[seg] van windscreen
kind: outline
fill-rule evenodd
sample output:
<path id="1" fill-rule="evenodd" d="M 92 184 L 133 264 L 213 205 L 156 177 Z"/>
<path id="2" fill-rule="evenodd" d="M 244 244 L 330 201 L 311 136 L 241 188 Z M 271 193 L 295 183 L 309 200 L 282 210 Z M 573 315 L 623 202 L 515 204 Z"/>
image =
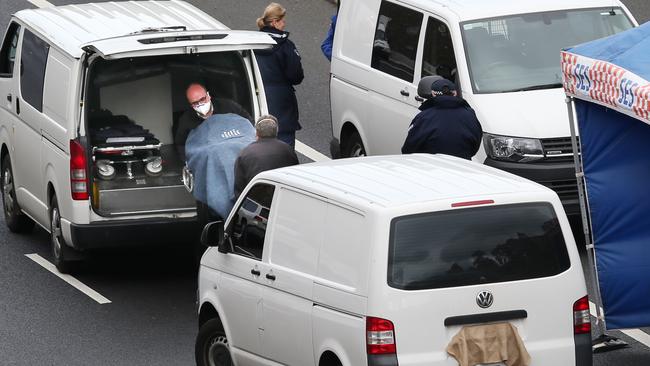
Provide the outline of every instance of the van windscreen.
<path id="1" fill-rule="evenodd" d="M 563 272 L 571 266 L 563 235 L 556 214 L 549 203 L 526 203 L 454 210 L 406 216 L 393 219 L 391 226 L 388 266 L 388 283 L 391 287 L 407 290 L 433 289 L 522 280 L 552 276 Z"/>
<path id="2" fill-rule="evenodd" d="M 609 7 L 597 9 L 580 9 L 526 14 L 464 22 L 461 27 L 474 94 L 510 92 L 543 89 L 560 88 L 562 81 L 559 58 L 561 49 L 601 38 L 624 31 L 634 26 L 622 9 Z"/>

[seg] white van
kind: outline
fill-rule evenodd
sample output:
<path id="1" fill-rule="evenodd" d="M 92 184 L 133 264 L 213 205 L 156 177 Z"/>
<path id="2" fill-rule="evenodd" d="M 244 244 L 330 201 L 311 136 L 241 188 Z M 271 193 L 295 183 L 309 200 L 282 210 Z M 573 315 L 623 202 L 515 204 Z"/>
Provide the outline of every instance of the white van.
<path id="1" fill-rule="evenodd" d="M 578 194 L 571 146 L 569 122 L 561 83 L 560 50 L 565 47 L 617 33 L 637 25 L 633 17 L 619 0 L 502 0 L 486 1 L 464 0 L 356 0 L 342 1 L 337 22 L 331 66 L 331 108 L 333 139 L 331 147 L 333 157 L 400 153 L 409 125 L 423 100 L 416 92 L 420 78 L 438 74 L 455 82 L 463 96 L 475 110 L 484 132 L 483 144 L 474 160 L 493 166 L 538 182 L 557 192 L 570 215 L 579 213 Z"/>
<path id="2" fill-rule="evenodd" d="M 167 1 L 111 2 L 21 10 L 11 18 L 0 52 L 0 134 L 3 199 L 6 225 L 14 232 L 30 230 L 35 222 L 51 233 L 54 263 L 61 272 L 69 271 L 79 253 L 88 249 L 149 243 L 178 242 L 190 243 L 199 232 L 195 202 L 182 183 L 183 160 L 174 144 L 173 133 L 180 115 L 189 108 L 184 92 L 191 82 L 202 82 L 214 98 L 230 99 L 254 117 L 267 112 L 262 82 L 252 50 L 270 47 L 274 42 L 268 35 L 258 32 L 232 31 L 205 13 L 184 1 Z"/>
<path id="3" fill-rule="evenodd" d="M 199 273 L 199 332 L 196 342 L 197 365 L 433 366 L 458 364 L 444 350 L 464 327 L 504 324 L 513 326 L 532 360 L 531 366 L 591 365 L 591 341 L 587 291 L 580 261 L 571 230 L 558 196 L 551 190 L 533 182 L 484 165 L 444 155 L 415 154 L 406 156 L 379 156 L 307 164 L 261 173 L 249 184 L 225 223 L 210 223 L 204 231 L 203 243 L 214 245 L 203 256 Z M 257 225 L 238 225 L 248 199 L 269 208 L 268 221 Z"/>

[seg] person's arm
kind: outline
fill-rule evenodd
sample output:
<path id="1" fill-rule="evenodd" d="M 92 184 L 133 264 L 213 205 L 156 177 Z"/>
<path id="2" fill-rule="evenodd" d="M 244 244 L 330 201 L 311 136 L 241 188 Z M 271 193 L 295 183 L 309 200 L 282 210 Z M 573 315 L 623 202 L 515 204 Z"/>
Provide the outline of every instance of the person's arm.
<path id="1" fill-rule="evenodd" d="M 241 194 L 247 183 L 245 176 L 245 172 L 243 164 L 241 160 L 241 155 L 235 160 L 234 171 L 234 200 L 236 201 Z"/>
<path id="2" fill-rule="evenodd" d="M 321 45 L 321 49 L 326 58 L 331 61 L 332 52 L 336 23 L 336 15 L 332 17 L 332 20 L 326 37 L 323 41 Z"/>
<path id="3" fill-rule="evenodd" d="M 254 123 L 253 119 L 247 110 L 245 109 L 239 104 L 232 100 L 228 99 L 218 99 L 219 107 L 215 111 L 216 114 L 220 114 L 231 113 L 237 114 L 247 119 L 252 123 Z"/>
<path id="4" fill-rule="evenodd" d="M 413 153 L 417 151 L 417 147 L 419 143 L 420 133 L 418 125 L 418 120 L 417 115 L 411 123 L 409 127 L 407 136 L 403 145 L 401 149 L 402 154 L 408 154 Z"/>
<path id="5" fill-rule="evenodd" d="M 286 78 L 291 85 L 298 85 L 303 81 L 304 77 L 304 73 L 301 62 L 301 57 L 295 45 L 291 40 L 287 40 L 285 48 L 283 53 L 284 59 L 284 73 Z"/>

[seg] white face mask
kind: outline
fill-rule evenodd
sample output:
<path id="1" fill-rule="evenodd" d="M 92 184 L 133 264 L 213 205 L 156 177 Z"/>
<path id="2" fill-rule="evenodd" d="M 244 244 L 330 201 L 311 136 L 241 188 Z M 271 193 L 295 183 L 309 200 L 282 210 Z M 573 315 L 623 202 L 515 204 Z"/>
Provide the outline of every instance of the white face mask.
<path id="1" fill-rule="evenodd" d="M 205 118 L 210 111 L 212 107 L 211 102 L 205 102 L 207 103 L 200 104 L 193 107 L 193 108 L 199 115 L 201 117 Z"/>

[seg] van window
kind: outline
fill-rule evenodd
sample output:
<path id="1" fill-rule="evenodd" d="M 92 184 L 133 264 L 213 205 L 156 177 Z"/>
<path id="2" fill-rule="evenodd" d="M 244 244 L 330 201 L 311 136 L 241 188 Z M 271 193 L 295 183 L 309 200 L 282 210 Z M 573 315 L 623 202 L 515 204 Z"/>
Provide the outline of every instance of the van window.
<path id="1" fill-rule="evenodd" d="M 48 71 L 45 77 L 43 96 L 43 112 L 62 128 L 66 130 L 69 108 L 69 103 L 70 79 L 71 73 L 70 66 L 73 62 L 54 48 L 50 50 L 46 68 Z"/>
<path id="2" fill-rule="evenodd" d="M 271 208 L 275 187 L 268 184 L 255 184 L 248 192 L 242 203 L 231 221 L 227 230 L 232 246 L 233 253 L 245 256 L 254 259 L 261 260 L 263 252 L 269 211 Z"/>
<path id="3" fill-rule="evenodd" d="M 327 203 L 317 198 L 291 190 L 283 188 L 278 195 L 278 199 L 281 205 L 281 214 L 277 216 L 274 222 L 274 230 L 270 255 L 270 263 L 311 275 L 316 274 L 316 268 L 319 249 L 323 240 L 325 218 L 326 214 Z"/>
<path id="4" fill-rule="evenodd" d="M 552 206 L 547 203 L 528 203 L 522 204 L 462 209 L 400 217 L 392 220 L 388 272 L 388 284 L 392 287 L 408 290 L 432 289 L 523 280 L 557 275 L 571 267 L 563 234 Z"/>
<path id="5" fill-rule="evenodd" d="M 558 59 L 560 51 L 564 48 L 611 35 L 632 28 L 632 23 L 620 8 L 599 8 L 535 13 L 466 22 L 461 24 L 465 48 L 474 93 L 496 93 L 542 89 L 561 88 L 562 74 Z"/>
<path id="6" fill-rule="evenodd" d="M 372 61 L 371 66 L 376 69 L 406 81 L 412 82 L 414 78 L 415 63 L 420 32 L 423 19 L 423 15 L 418 12 L 383 0 L 380 10 L 373 45 Z"/>
<path id="7" fill-rule="evenodd" d="M 430 17 L 428 21 L 425 38 L 423 53 L 423 58 L 421 75 L 422 77 L 434 75 L 438 75 L 454 82 L 456 71 L 456 63 L 452 40 L 449 28 L 442 22 L 434 18 Z"/>
<path id="8" fill-rule="evenodd" d="M 43 92 L 43 88 L 47 61 L 49 50 L 49 46 L 47 43 L 36 36 L 30 31 L 25 29 L 23 37 L 21 60 L 20 85 L 22 99 L 40 112 L 42 112 Z"/>
<path id="9" fill-rule="evenodd" d="M 14 64 L 18 42 L 20 29 L 20 25 L 16 23 L 12 23 L 9 27 L 3 42 L 2 48 L 0 51 L 0 77 L 11 77 L 13 73 Z"/>

